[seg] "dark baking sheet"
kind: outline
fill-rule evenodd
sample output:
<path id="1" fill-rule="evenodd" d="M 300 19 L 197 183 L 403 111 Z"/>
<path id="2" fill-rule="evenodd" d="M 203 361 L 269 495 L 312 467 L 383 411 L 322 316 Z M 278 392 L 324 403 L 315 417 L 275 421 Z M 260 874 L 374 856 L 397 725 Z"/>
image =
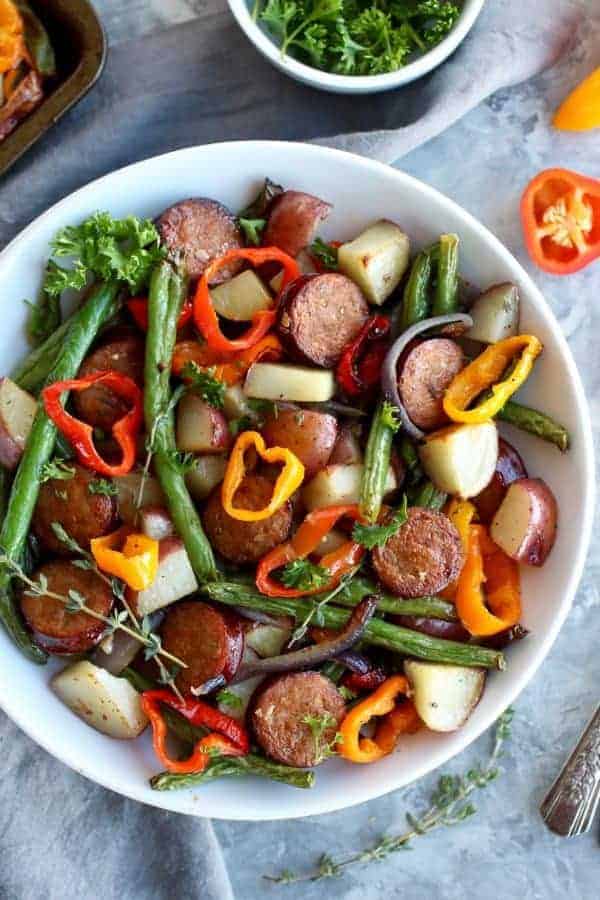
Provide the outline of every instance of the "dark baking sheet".
<path id="1" fill-rule="evenodd" d="M 107 45 L 103 28 L 93 7 L 88 0 L 30 0 L 32 7 L 47 28 L 56 53 L 58 72 L 57 76 L 45 85 L 46 95 L 41 105 L 19 124 L 16 128 L 0 145 L 0 175 L 4 174 L 16 160 L 76 103 L 81 99 L 94 84 L 102 72 L 105 62 Z"/>

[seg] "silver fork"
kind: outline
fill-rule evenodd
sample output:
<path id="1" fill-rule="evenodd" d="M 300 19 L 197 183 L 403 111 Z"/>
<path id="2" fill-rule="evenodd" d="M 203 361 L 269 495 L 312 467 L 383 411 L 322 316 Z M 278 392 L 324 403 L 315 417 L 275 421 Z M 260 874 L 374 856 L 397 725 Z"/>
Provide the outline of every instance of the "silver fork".
<path id="1" fill-rule="evenodd" d="M 591 827 L 600 798 L 600 706 L 595 714 L 547 795 L 541 806 L 541 813 L 548 827 L 558 835 L 570 837 L 586 833 Z"/>

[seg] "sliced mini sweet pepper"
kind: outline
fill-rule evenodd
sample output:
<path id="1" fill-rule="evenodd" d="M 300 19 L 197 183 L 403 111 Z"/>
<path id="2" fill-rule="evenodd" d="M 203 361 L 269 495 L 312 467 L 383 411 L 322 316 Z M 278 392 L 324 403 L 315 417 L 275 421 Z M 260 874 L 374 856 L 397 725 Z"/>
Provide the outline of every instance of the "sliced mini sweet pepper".
<path id="1" fill-rule="evenodd" d="M 584 131 L 600 127 L 600 66 L 584 79 L 567 97 L 560 106 L 553 119 L 553 124 L 557 129 L 572 131 Z"/>
<path id="2" fill-rule="evenodd" d="M 15 68 L 26 55 L 26 49 L 23 37 L 23 21 L 18 9 L 11 0 L 0 0 L 0 74 L 6 73 Z"/>
<path id="3" fill-rule="evenodd" d="M 139 591 L 145 590 L 153 584 L 158 570 L 159 556 L 159 542 L 144 535 L 133 532 L 128 528 L 124 527 L 111 534 L 91 540 L 91 552 L 100 570 L 118 578 L 127 584 L 132 590 Z"/>
<path id="4" fill-rule="evenodd" d="M 468 552 L 470 533 L 470 526 L 477 513 L 475 506 L 470 501 L 453 498 L 447 503 L 444 512 L 456 528 L 461 539 L 465 560 Z M 444 590 L 440 592 L 440 595 L 447 599 L 454 599 L 458 585 L 458 579 L 447 586 Z"/>
<path id="5" fill-rule="evenodd" d="M 78 461 L 84 466 L 104 476 L 113 477 L 124 475 L 130 472 L 135 463 L 137 454 L 137 438 L 143 422 L 143 393 L 136 383 L 126 375 L 115 371 L 107 371 L 93 374 L 81 378 L 57 382 L 45 388 L 41 395 L 47 415 L 74 448 Z M 93 429 L 90 425 L 76 418 L 65 410 L 61 399 L 63 394 L 70 391 L 82 392 L 97 384 L 101 384 L 131 404 L 131 409 L 113 425 L 111 433 L 122 453 L 121 462 L 115 465 L 107 463 L 99 454 L 94 444 Z"/>
<path id="6" fill-rule="evenodd" d="M 275 323 L 277 315 L 276 309 L 262 310 L 253 317 L 251 325 L 242 337 L 230 340 L 222 333 L 217 314 L 214 309 L 209 290 L 210 283 L 222 268 L 240 260 L 248 261 L 255 266 L 270 262 L 278 262 L 283 268 L 283 276 L 280 293 L 301 274 L 298 265 L 294 259 L 276 247 L 246 248 L 233 249 L 209 265 L 198 282 L 194 302 L 194 317 L 197 327 L 211 349 L 220 352 L 230 353 L 247 350 L 263 338 Z"/>
<path id="7" fill-rule="evenodd" d="M 267 449 L 263 437 L 256 431 L 245 431 L 239 435 L 231 452 L 222 486 L 222 503 L 225 510 L 231 517 L 240 521 L 255 522 L 269 518 L 287 501 L 302 483 L 304 476 L 304 466 L 293 452 L 283 447 L 274 447 Z M 282 463 L 283 467 L 275 483 L 270 501 L 263 509 L 257 510 L 244 509 L 234 506 L 234 497 L 246 474 L 245 452 L 253 447 L 264 462 L 276 464 Z"/>
<path id="8" fill-rule="evenodd" d="M 391 327 L 389 319 L 384 316 L 374 315 L 368 319 L 355 339 L 345 348 L 338 365 L 336 376 L 339 383 L 345 393 L 351 396 L 359 396 L 367 393 L 370 389 L 379 384 L 382 366 L 388 347 L 387 337 Z"/>
<path id="9" fill-rule="evenodd" d="M 357 522 L 360 517 L 358 504 L 319 508 L 308 514 L 292 538 L 267 553 L 259 562 L 256 574 L 256 585 L 260 592 L 267 596 L 296 598 L 330 590 L 338 584 L 342 576 L 353 569 L 361 560 L 365 551 L 363 546 L 353 541 L 346 542 L 335 550 L 321 557 L 318 564 L 329 572 L 330 579 L 327 585 L 311 590 L 304 590 L 286 587 L 270 576 L 275 570 L 297 559 L 304 558 L 317 551 L 322 540 L 335 526 L 340 519 L 347 517 Z"/>
<path id="10" fill-rule="evenodd" d="M 519 622 L 521 614 L 521 596 L 518 564 L 507 556 L 490 538 L 485 527 L 481 525 L 471 525 L 469 529 L 469 543 L 466 561 L 458 581 L 455 603 L 458 616 L 465 627 L 473 635 L 479 637 L 491 636 L 510 628 Z"/>
<path id="11" fill-rule="evenodd" d="M 454 422 L 472 424 L 487 422 L 500 412 L 507 401 L 525 381 L 531 372 L 534 362 L 542 350 L 542 343 L 533 335 L 520 335 L 497 342 L 488 347 L 466 367 L 457 374 L 445 392 L 443 404 L 447 416 Z M 491 387 L 491 394 L 472 409 L 468 408 L 472 401 Z M 508 367 L 515 363 L 506 379 L 501 380 Z"/>
<path id="12" fill-rule="evenodd" d="M 556 168 L 542 171 L 527 186 L 521 200 L 521 217 L 526 245 L 531 258 L 541 269 L 555 275 L 564 275 L 576 272 L 600 256 L 600 180 L 584 176 L 570 170 Z"/>
<path id="13" fill-rule="evenodd" d="M 225 756 L 244 756 L 249 752 L 250 744 L 248 733 L 241 724 L 202 701 L 189 699 L 181 699 L 168 690 L 159 689 L 143 692 L 141 701 L 143 709 L 150 721 L 153 733 L 153 746 L 158 759 L 168 772 L 182 774 L 196 773 L 204 770 L 214 754 Z M 167 746 L 168 728 L 161 709 L 161 704 L 174 709 L 195 727 L 209 729 L 211 733 L 199 739 L 189 757 L 182 761 L 173 759 L 168 753 Z"/>
<path id="14" fill-rule="evenodd" d="M 283 350 L 280 340 L 273 334 L 268 334 L 254 345 L 246 350 L 231 354 L 220 353 L 213 350 L 206 344 L 202 344 L 196 341 L 182 341 L 175 346 L 172 364 L 173 373 L 180 377 L 187 363 L 192 362 L 202 368 L 211 369 L 216 379 L 228 385 L 233 385 L 241 382 L 252 365 L 262 359 L 274 361 L 282 358 Z"/>
<path id="15" fill-rule="evenodd" d="M 360 730 L 374 717 L 386 717 L 395 709 L 398 695 L 408 696 L 409 686 L 407 679 L 401 675 L 394 675 L 387 679 L 375 692 L 353 707 L 343 720 L 339 729 L 342 740 L 338 745 L 340 755 L 351 762 L 365 764 L 375 762 L 387 755 L 393 750 L 401 730 L 400 715 L 394 724 L 388 719 L 388 727 L 384 729 L 382 741 L 379 743 L 377 730 L 374 739 L 361 737 Z M 409 717 L 402 716 L 402 723 L 410 721 Z"/>
<path id="16" fill-rule="evenodd" d="M 148 300 L 144 297 L 137 297 L 128 299 L 125 304 L 135 322 L 142 331 L 146 332 L 148 329 Z M 186 300 L 180 314 L 177 327 L 181 329 L 193 318 L 193 307 L 190 300 Z"/>

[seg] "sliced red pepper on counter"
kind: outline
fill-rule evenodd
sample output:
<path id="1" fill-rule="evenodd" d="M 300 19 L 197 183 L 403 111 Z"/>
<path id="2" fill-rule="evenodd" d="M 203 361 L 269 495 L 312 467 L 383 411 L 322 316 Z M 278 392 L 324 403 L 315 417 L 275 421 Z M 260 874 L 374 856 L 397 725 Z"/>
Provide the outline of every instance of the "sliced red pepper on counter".
<path id="1" fill-rule="evenodd" d="M 292 451 L 283 447 L 272 447 L 267 449 L 262 435 L 254 431 L 244 431 L 238 437 L 230 455 L 221 490 L 223 508 L 231 517 L 240 521 L 255 522 L 269 518 L 287 501 L 302 483 L 304 476 L 304 466 Z M 234 507 L 234 497 L 246 474 L 245 455 L 249 448 L 254 448 L 262 460 L 268 463 L 282 463 L 283 467 L 275 483 L 270 501 L 263 509 L 255 510 Z"/>
<path id="2" fill-rule="evenodd" d="M 252 323 L 244 335 L 236 339 L 229 339 L 222 333 L 217 315 L 214 309 L 209 290 L 209 286 L 214 277 L 223 267 L 240 260 L 248 261 L 256 267 L 269 262 L 279 262 L 283 268 L 283 276 L 280 293 L 301 274 L 298 264 L 292 257 L 276 247 L 246 248 L 233 249 L 209 265 L 198 282 L 194 302 L 194 317 L 196 325 L 210 348 L 218 352 L 232 353 L 249 349 L 261 340 L 275 323 L 277 315 L 276 309 L 262 310 L 252 318 Z"/>
<path id="3" fill-rule="evenodd" d="M 215 752 L 224 756 L 244 756 L 249 752 L 250 744 L 248 733 L 242 725 L 232 718 L 223 714 L 203 701 L 192 699 L 181 699 L 166 688 L 143 692 L 141 699 L 142 706 L 151 724 L 153 735 L 153 747 L 158 758 L 167 771 L 180 774 L 196 773 L 204 770 Z M 191 755 L 186 760 L 178 761 L 169 756 L 166 746 L 168 728 L 161 710 L 161 703 L 175 710 L 194 726 L 207 728 L 212 732 L 197 742 Z"/>
<path id="4" fill-rule="evenodd" d="M 273 334 L 268 334 L 257 343 L 246 350 L 233 354 L 217 353 L 206 344 L 202 344 L 196 341 L 182 341 L 175 346 L 172 364 L 173 374 L 181 376 L 186 363 L 193 362 L 201 368 L 207 368 L 214 369 L 214 378 L 228 385 L 234 385 L 243 380 L 250 367 L 256 362 L 262 359 L 277 360 L 282 358 L 283 348 L 278 338 Z"/>
<path id="5" fill-rule="evenodd" d="M 389 319 L 380 315 L 374 315 L 368 319 L 355 339 L 346 347 L 339 362 L 336 375 L 338 381 L 344 392 L 351 396 L 359 396 L 367 392 L 379 383 L 383 361 L 387 353 L 388 345 L 387 339 L 391 327 Z"/>
<path id="6" fill-rule="evenodd" d="M 409 685 L 404 675 L 396 675 L 389 678 L 372 694 L 352 708 L 340 725 L 341 742 L 338 746 L 340 755 L 351 762 L 365 764 L 375 762 L 392 752 L 400 735 L 416 727 L 416 722 L 409 707 L 402 709 L 405 703 L 411 702 L 407 699 L 399 704 L 400 710 L 393 715 L 398 706 L 396 700 L 399 695 L 409 695 Z M 378 727 L 374 739 L 360 736 L 361 729 L 374 717 L 385 717 Z"/>
<path id="7" fill-rule="evenodd" d="M 286 587 L 271 577 L 273 571 L 299 558 L 304 558 L 317 551 L 321 541 L 332 529 L 341 518 L 348 517 L 355 521 L 360 519 L 359 508 L 357 504 L 319 508 L 307 515 L 292 539 L 276 547 L 262 558 L 258 565 L 256 575 L 256 585 L 259 591 L 267 596 L 296 598 L 330 590 L 338 584 L 343 575 L 352 570 L 361 560 L 365 551 L 363 546 L 353 541 L 348 541 L 336 550 L 324 555 L 319 561 L 319 565 L 328 570 L 330 575 L 330 581 L 326 586 L 308 591 Z"/>
<path id="8" fill-rule="evenodd" d="M 600 256 L 600 180 L 584 176 L 569 170 L 557 168 L 542 171 L 529 184 L 523 194 L 521 202 L 521 217 L 527 249 L 534 262 L 545 271 L 557 275 L 570 274 L 579 270 Z"/>
<path id="9" fill-rule="evenodd" d="M 143 424 L 143 392 L 131 378 L 114 370 L 92 374 L 81 378 L 56 382 L 43 390 L 41 395 L 47 415 L 72 445 L 76 453 L 78 461 L 87 468 L 107 477 L 116 477 L 129 473 L 135 464 L 137 453 L 137 437 Z M 127 414 L 113 425 L 111 433 L 122 453 L 122 461 L 116 465 L 108 464 L 99 454 L 94 443 L 92 426 L 74 417 L 64 409 L 61 399 L 63 393 L 71 391 L 81 392 L 97 384 L 103 384 L 119 397 L 131 403 L 131 408 Z"/>
<path id="10" fill-rule="evenodd" d="M 470 634 L 479 637 L 495 635 L 510 628 L 519 622 L 521 615 L 521 596 L 518 564 L 507 556 L 490 538 L 486 528 L 481 525 L 470 525 L 469 530 L 469 542 L 466 561 L 459 577 L 455 600 L 456 610 L 461 621 Z"/>
<path id="11" fill-rule="evenodd" d="M 116 577 L 125 582 L 133 591 L 144 591 L 153 584 L 158 570 L 159 556 L 159 542 L 139 533 L 135 533 L 129 527 L 124 527 L 109 535 L 91 540 L 91 552 L 100 570 Z"/>
<path id="12" fill-rule="evenodd" d="M 148 329 L 148 300 L 144 297 L 137 297 L 128 299 L 125 304 L 135 322 L 142 331 L 146 332 Z M 179 317 L 177 328 L 181 329 L 193 318 L 193 307 L 190 300 L 186 300 Z"/>

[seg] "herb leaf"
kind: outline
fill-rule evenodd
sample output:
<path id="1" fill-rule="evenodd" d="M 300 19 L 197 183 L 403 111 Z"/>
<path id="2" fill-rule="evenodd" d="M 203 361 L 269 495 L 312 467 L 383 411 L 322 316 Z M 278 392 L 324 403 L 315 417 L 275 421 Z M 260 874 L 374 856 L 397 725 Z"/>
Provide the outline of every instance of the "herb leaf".
<path id="1" fill-rule="evenodd" d="M 188 382 L 189 390 L 198 395 L 207 403 L 215 408 L 223 408 L 226 390 L 226 385 L 214 377 L 215 368 L 203 369 L 198 366 L 198 364 L 192 361 L 188 361 L 183 368 L 181 374 L 183 379 Z"/>
<path id="2" fill-rule="evenodd" d="M 265 217 L 273 200 L 283 192 L 283 187 L 266 178 L 263 185 L 254 200 L 243 210 L 239 214 L 239 219 L 261 219 Z"/>
<path id="3" fill-rule="evenodd" d="M 254 246 L 259 246 L 261 242 L 263 232 L 267 224 L 267 220 L 263 218 L 250 219 L 250 218 L 239 217 L 238 220 L 239 227 L 243 230 L 247 243 Z"/>
<path id="4" fill-rule="evenodd" d="M 118 489 L 115 483 L 107 479 L 97 479 L 88 483 L 88 492 L 94 495 L 115 496 L 118 494 Z"/>
<path id="5" fill-rule="evenodd" d="M 75 475 L 75 468 L 62 460 L 58 459 L 54 459 L 44 464 L 41 470 L 39 478 L 40 483 L 44 483 L 50 480 L 60 480 L 64 481 L 71 480 Z"/>
<path id="6" fill-rule="evenodd" d="M 368 525 L 357 523 L 354 526 L 352 534 L 353 540 L 360 544 L 368 550 L 384 546 L 399 530 L 406 523 L 408 516 L 408 505 L 406 496 L 404 496 L 400 508 L 396 510 L 386 524 L 378 525 Z"/>
<path id="7" fill-rule="evenodd" d="M 337 248 L 317 237 L 315 241 L 308 248 L 310 255 L 318 259 L 323 266 L 330 270 L 338 270 L 338 252 Z"/>
<path id="8" fill-rule="evenodd" d="M 278 578 L 284 586 L 304 591 L 312 591 L 326 586 L 331 579 L 330 574 L 327 569 L 304 558 L 299 558 L 288 563 L 282 570 Z"/>
<path id="9" fill-rule="evenodd" d="M 382 423 L 392 430 L 395 433 L 399 431 L 400 427 L 397 417 L 397 408 L 392 404 L 386 400 L 384 401 L 381 413 L 381 419 Z"/>
<path id="10" fill-rule="evenodd" d="M 308 714 L 301 719 L 302 723 L 308 725 L 313 736 L 314 746 L 315 765 L 319 764 L 327 758 L 336 754 L 335 746 L 342 741 L 341 735 L 337 732 L 331 741 L 325 740 L 325 733 L 337 724 L 336 719 L 329 713 L 327 712 L 321 715 L 315 716 Z"/>
<path id="11" fill-rule="evenodd" d="M 216 696 L 216 700 L 218 704 L 225 705 L 234 710 L 241 711 L 244 705 L 242 698 L 231 690 L 225 689 L 220 690 Z"/>

